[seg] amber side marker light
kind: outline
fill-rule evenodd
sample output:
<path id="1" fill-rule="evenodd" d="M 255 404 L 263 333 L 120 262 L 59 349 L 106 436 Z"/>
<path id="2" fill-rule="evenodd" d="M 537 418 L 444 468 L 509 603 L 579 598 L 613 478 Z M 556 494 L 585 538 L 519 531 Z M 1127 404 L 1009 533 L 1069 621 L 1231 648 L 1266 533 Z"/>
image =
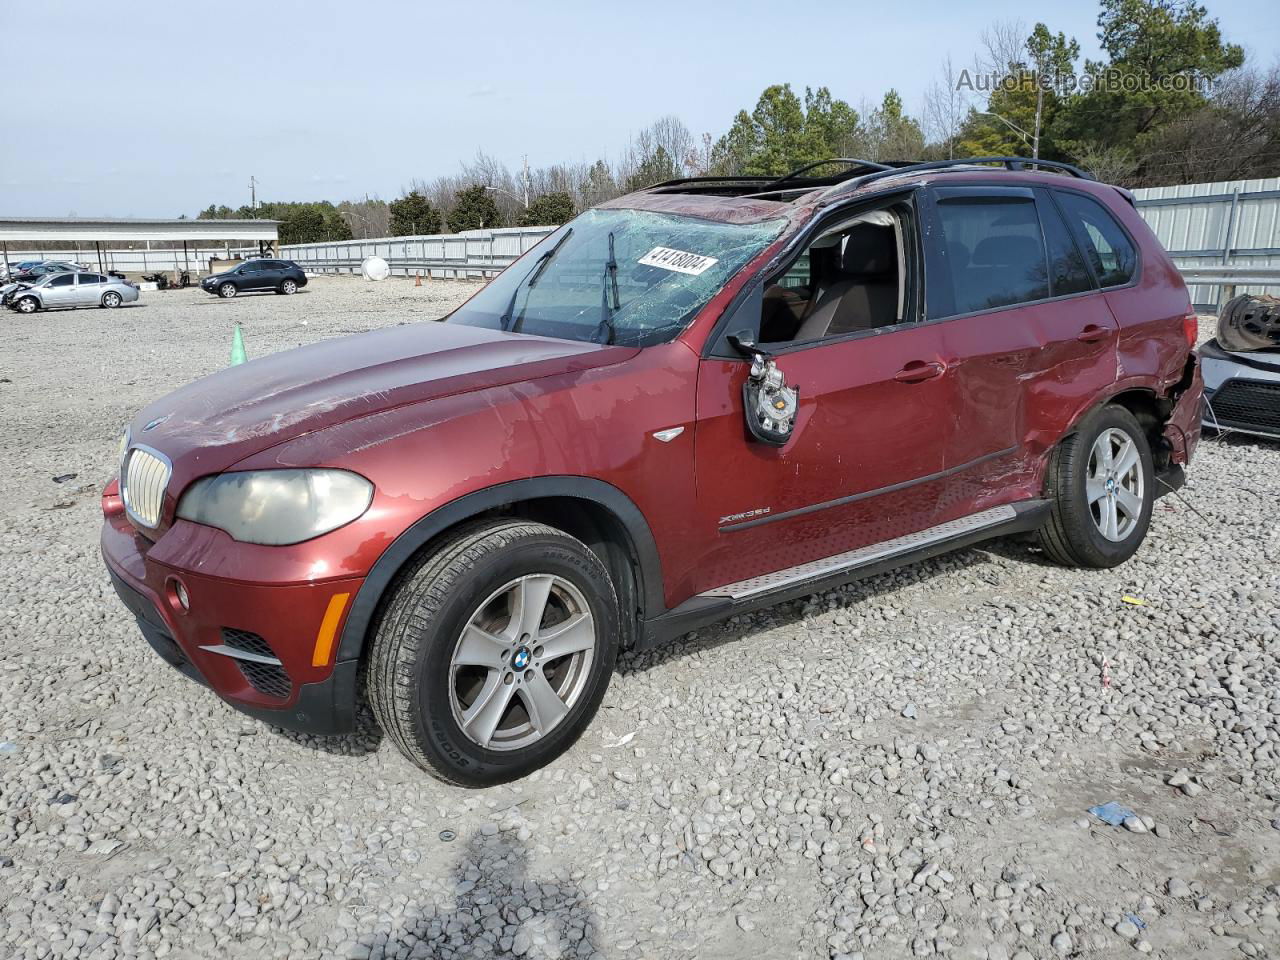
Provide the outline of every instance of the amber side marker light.
<path id="1" fill-rule="evenodd" d="M 317 636 L 312 661 L 312 666 L 319 667 L 328 665 L 332 654 L 338 626 L 350 596 L 350 593 L 338 593 L 330 599 Z"/>

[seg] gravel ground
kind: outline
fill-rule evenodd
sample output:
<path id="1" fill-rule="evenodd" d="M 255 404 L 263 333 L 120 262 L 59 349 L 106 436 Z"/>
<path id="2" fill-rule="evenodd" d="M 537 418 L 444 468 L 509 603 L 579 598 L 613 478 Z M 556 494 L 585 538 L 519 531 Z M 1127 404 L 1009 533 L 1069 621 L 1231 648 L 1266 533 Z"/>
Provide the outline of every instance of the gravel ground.
<path id="1" fill-rule="evenodd" d="M 1280 445 L 1235 437 L 1203 442 L 1183 497 L 1159 502 L 1148 541 L 1135 559 L 1111 573 L 1051 567 L 1023 543 L 997 542 L 711 628 L 658 652 L 623 658 L 595 725 L 569 754 L 523 782 L 481 792 L 443 786 L 408 764 L 365 717 L 358 735 L 323 740 L 292 735 L 244 718 L 155 658 L 110 590 L 97 550 L 98 492 L 110 476 L 119 427 L 144 402 L 226 362 L 233 321 L 242 320 L 250 356 L 325 337 L 438 315 L 468 292 L 466 285 L 320 278 L 297 297 L 248 296 L 220 302 L 195 291 L 144 294 L 137 308 L 1 318 L 6 344 L 0 359 L 0 614 L 0 957 L 50 957 L 845 957 L 1027 958 L 1280 956 L 1280 617 L 1276 496 Z M 1137 812 L 1124 826 L 1110 827 L 1085 811 L 1112 800 Z"/>

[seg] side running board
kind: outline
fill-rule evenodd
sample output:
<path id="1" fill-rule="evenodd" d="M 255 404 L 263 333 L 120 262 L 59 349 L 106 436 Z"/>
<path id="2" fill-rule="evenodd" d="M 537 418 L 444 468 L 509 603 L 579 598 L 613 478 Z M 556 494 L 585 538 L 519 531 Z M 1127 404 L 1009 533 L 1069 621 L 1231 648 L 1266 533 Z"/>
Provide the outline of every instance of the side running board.
<path id="1" fill-rule="evenodd" d="M 692 597 L 673 608 L 641 622 L 634 648 L 646 650 L 696 629 L 734 615 L 814 593 L 996 537 L 1033 531 L 1045 524 L 1051 504 L 1044 499 L 1032 499 L 994 507 L 902 537 L 715 588 Z"/>
<path id="2" fill-rule="evenodd" d="M 785 589 L 798 584 L 852 571 L 954 539 L 960 538 L 1014 520 L 1018 513 L 1012 505 L 1002 505 L 897 538 L 712 589 L 699 595 L 704 598 L 724 598 L 736 601 L 762 594 Z"/>

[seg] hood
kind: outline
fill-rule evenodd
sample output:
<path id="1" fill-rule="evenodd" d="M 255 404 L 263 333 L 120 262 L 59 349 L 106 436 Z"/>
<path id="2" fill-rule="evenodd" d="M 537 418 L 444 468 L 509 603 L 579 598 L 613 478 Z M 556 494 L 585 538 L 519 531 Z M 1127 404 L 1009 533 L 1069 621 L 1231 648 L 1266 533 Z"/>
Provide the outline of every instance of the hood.
<path id="1" fill-rule="evenodd" d="M 221 471 L 250 455 L 311 432 L 395 407 L 542 377 L 579 371 L 625 360 L 638 350 L 426 321 L 349 337 L 332 339 L 233 366 L 183 387 L 143 409 L 130 425 L 131 443 L 154 447 L 172 460 L 175 480 L 185 482 L 205 474 Z"/>

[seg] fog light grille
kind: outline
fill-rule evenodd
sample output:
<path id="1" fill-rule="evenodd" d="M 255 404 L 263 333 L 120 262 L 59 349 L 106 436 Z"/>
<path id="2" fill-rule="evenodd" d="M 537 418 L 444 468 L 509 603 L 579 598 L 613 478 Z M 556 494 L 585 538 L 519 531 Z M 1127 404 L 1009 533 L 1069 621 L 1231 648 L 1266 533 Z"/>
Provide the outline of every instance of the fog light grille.
<path id="1" fill-rule="evenodd" d="M 266 696 L 287 700 L 292 688 L 291 681 L 274 652 L 264 638 L 253 632 L 223 627 L 221 633 L 224 648 L 230 648 L 225 652 L 234 659 L 246 680 L 254 689 Z M 258 658 L 270 659 L 272 663 L 257 659 L 243 659 L 234 655 L 237 651 Z"/>
<path id="2" fill-rule="evenodd" d="M 1215 419 L 1225 427 L 1235 426 L 1246 429 L 1265 429 L 1280 432 L 1280 384 L 1245 380 L 1231 380 L 1221 387 L 1211 399 L 1212 415 L 1206 419 L 1212 424 Z"/>

